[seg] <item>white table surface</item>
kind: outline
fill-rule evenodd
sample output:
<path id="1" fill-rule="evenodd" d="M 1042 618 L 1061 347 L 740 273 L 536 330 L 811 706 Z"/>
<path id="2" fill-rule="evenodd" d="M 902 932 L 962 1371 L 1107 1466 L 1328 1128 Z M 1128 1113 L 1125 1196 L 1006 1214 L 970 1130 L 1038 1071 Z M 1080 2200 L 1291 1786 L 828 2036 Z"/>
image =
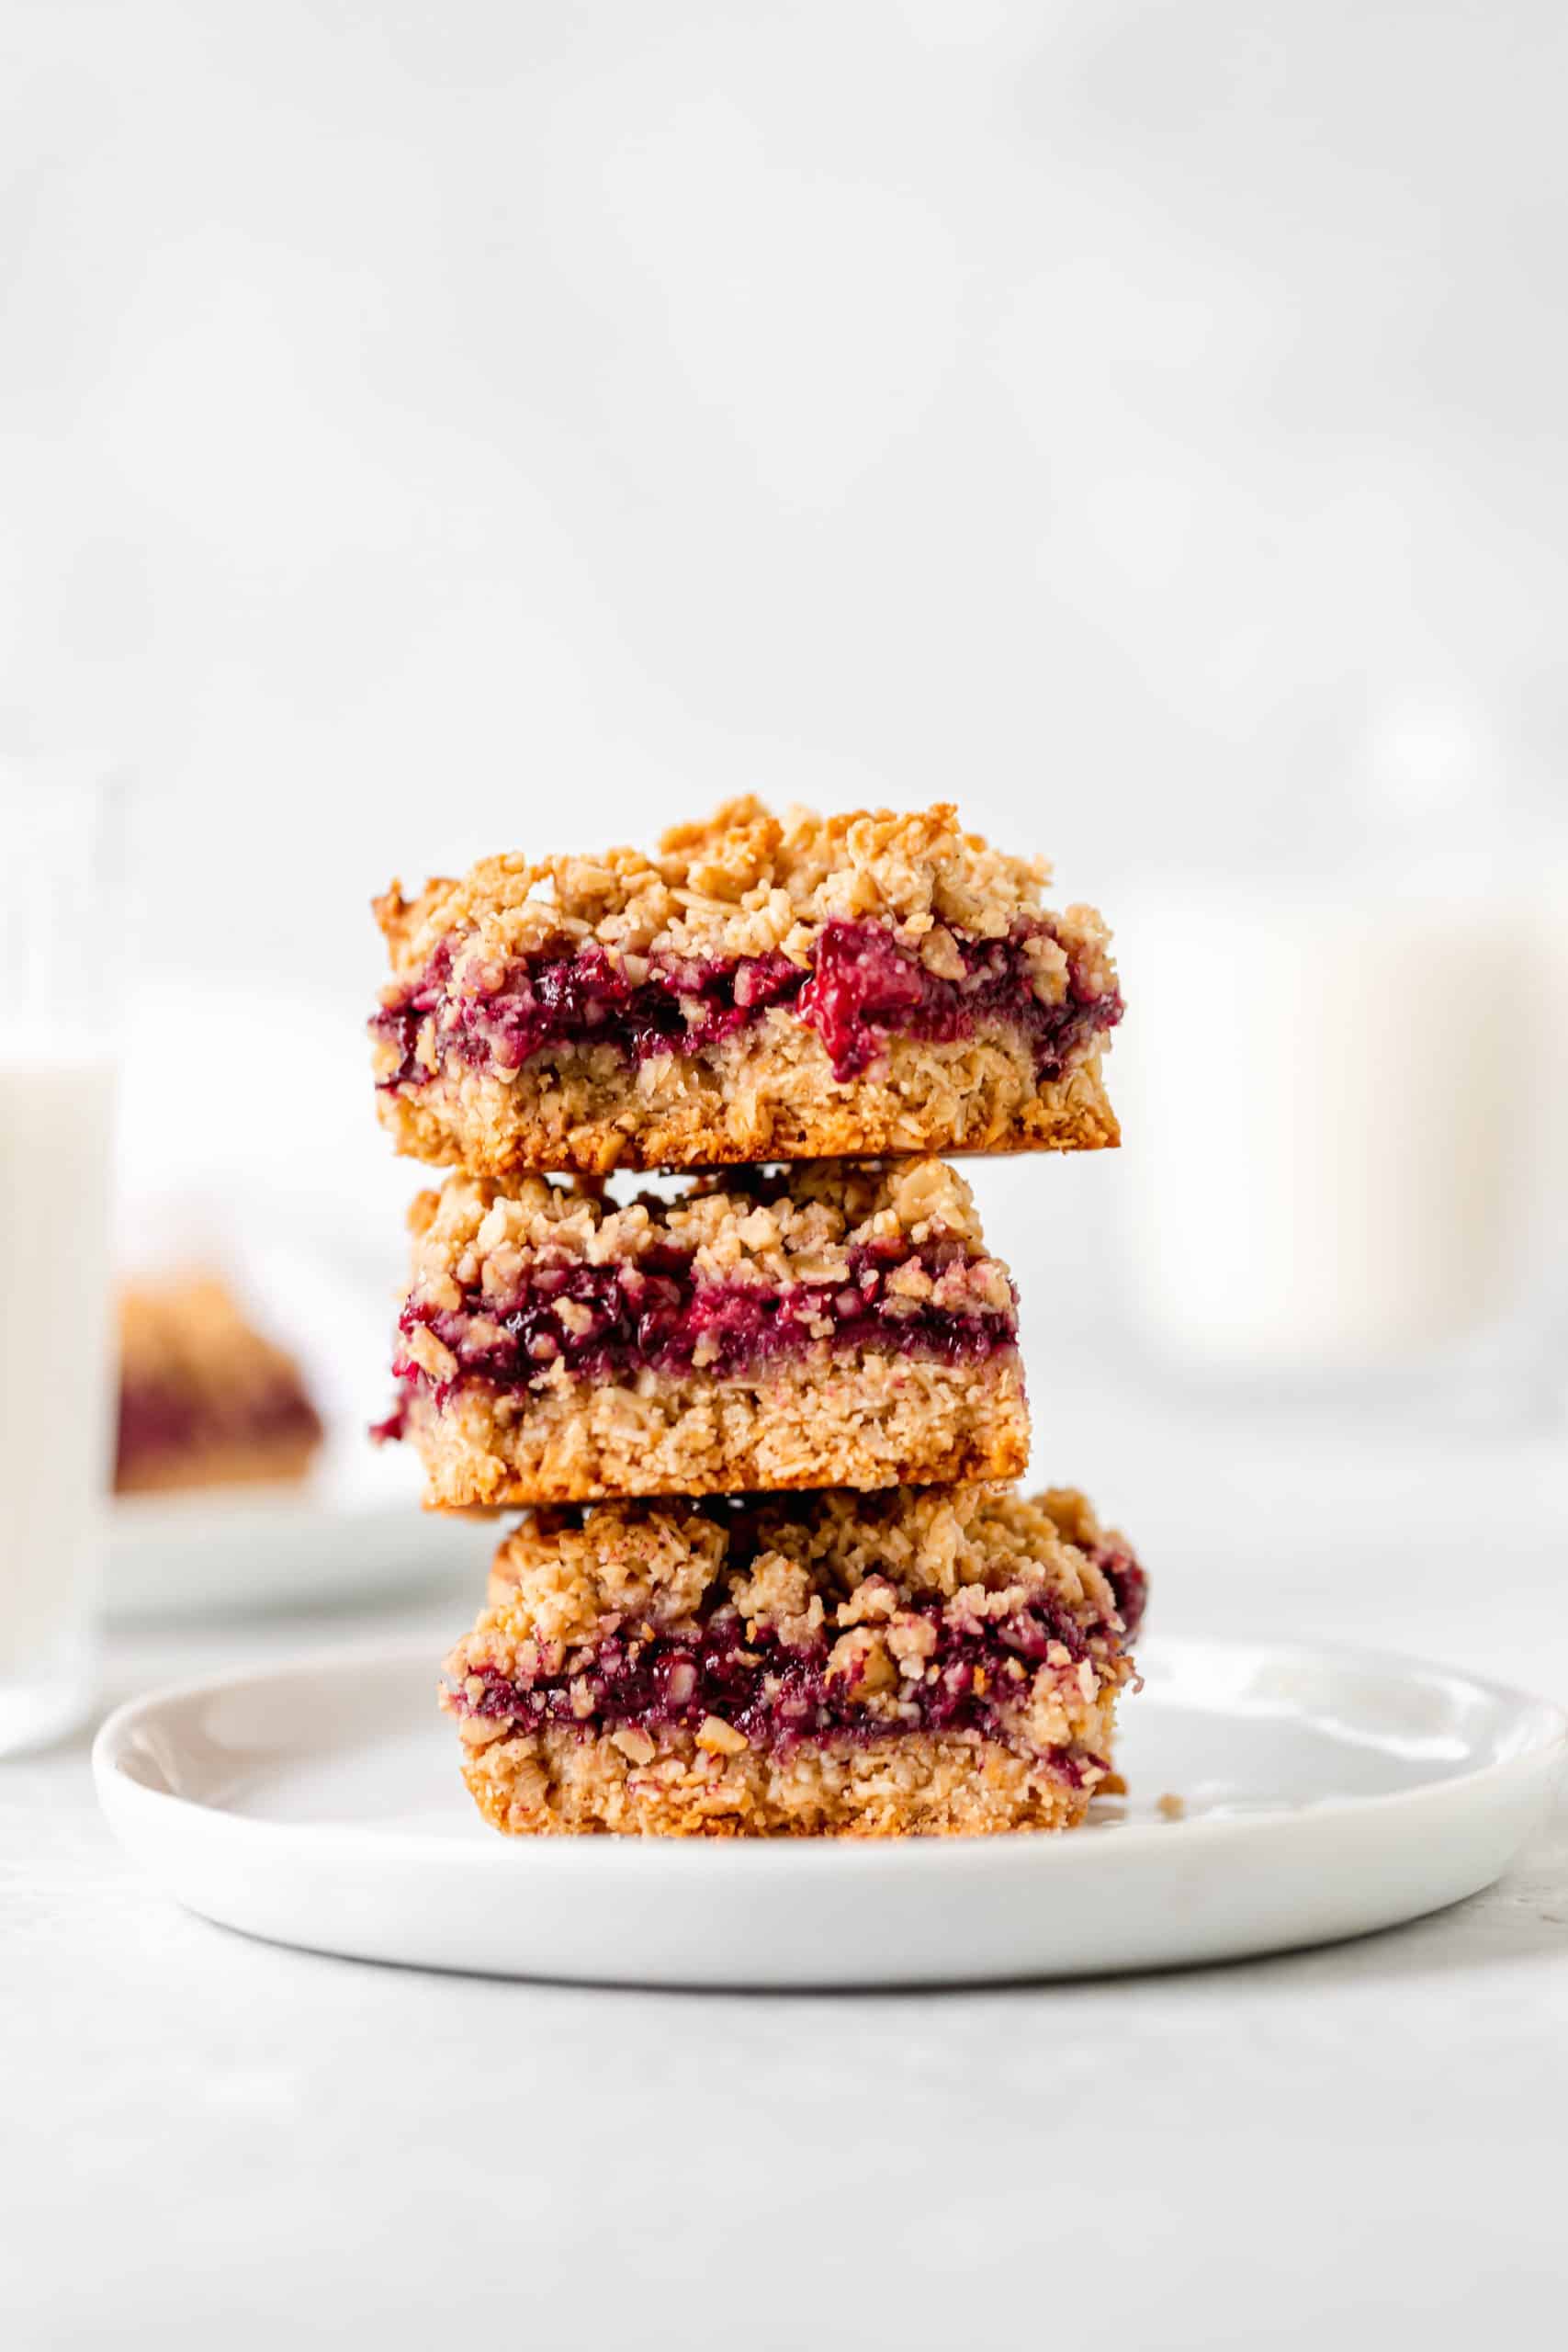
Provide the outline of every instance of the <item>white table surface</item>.
<path id="1" fill-rule="evenodd" d="M 682 2347 L 1307 2345 L 1552 2341 L 1568 2286 L 1568 1807 L 1498 1889 L 1408 1929 L 1314 1954 L 1144 1980 L 896 1996 L 694 1996 L 530 1985 L 400 1973 L 254 1944 L 182 1914 L 118 1857 L 95 1810 L 83 1740 L 0 1768 L 0 2342 L 8 2347 L 318 2344 Z M 1200 1425 L 1128 1435 L 1085 1405 L 1059 1451 L 1141 1541 L 1165 1624 L 1321 1634 L 1445 1657 L 1568 1698 L 1568 1441 L 1353 1443 Z M 123 1634 L 110 1644 L 107 1698 L 242 1660 L 364 1635 L 365 1615 Z M 468 1594 L 380 1611 L 388 1633 L 427 1627 L 434 1657 L 468 1614 Z"/>

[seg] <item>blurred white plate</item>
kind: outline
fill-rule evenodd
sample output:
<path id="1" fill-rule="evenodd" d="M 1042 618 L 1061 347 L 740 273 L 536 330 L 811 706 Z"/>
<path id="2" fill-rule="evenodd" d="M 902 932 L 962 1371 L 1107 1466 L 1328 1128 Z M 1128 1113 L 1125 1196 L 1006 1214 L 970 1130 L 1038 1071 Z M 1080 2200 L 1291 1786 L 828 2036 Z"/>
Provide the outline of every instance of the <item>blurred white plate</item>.
<path id="1" fill-rule="evenodd" d="M 313 1483 L 298 1488 L 212 1488 L 182 1494 L 119 1497 L 112 1503 L 105 1585 L 107 1612 L 116 1620 L 247 1614 L 304 1604 L 338 1604 L 409 1587 L 468 1568 L 479 1592 L 497 1533 L 483 1524 L 422 1511 L 417 1499 L 346 1499 Z"/>
<path id="2" fill-rule="evenodd" d="M 186 1687 L 125 1706 L 103 1726 L 93 1757 L 101 1803 L 121 1842 L 181 1902 L 218 1922 L 266 1939 L 363 1959 L 514 1976 L 707 1986 L 905 1984 L 1063 1975 L 1224 1960 L 1337 1939 L 1413 1918 L 1478 1891 L 1497 1877 L 1536 1826 L 1562 1758 L 1568 1721 L 1551 1704 L 1412 1661 L 1310 1648 L 1179 1641 L 1150 1645 L 1145 1693 L 1128 1703 L 1122 1761 L 1134 1797 L 1075 1836 L 870 1844 L 833 1841 L 504 1840 L 483 1826 L 458 1780 L 456 1733 L 434 1708 L 437 1657 L 402 1641 Z M 1181 1818 L 1163 1817 L 1160 1797 L 1179 1798 Z"/>

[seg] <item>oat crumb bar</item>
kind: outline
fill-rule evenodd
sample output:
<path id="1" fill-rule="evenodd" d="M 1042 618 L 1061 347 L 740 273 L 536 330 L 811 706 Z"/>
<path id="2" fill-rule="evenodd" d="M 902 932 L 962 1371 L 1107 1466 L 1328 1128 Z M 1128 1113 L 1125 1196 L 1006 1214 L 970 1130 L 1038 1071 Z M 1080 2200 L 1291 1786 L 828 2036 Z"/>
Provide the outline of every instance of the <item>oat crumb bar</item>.
<path id="1" fill-rule="evenodd" d="M 1129 1648 L 1142 1617 L 1146 1579 L 1124 1540 L 1102 1528 L 1082 1496 L 1063 1488 L 1026 1500 L 1005 1487 L 968 1487 L 936 1492 L 831 1493 L 696 1504 L 617 1503 L 528 1514 L 496 1555 L 488 1609 L 447 1659 L 440 1701 L 457 1722 L 466 1781 L 485 1816 L 503 1832 L 729 1836 L 970 1834 L 1074 1826 L 1111 1770 L 1115 1702 L 1136 1674 Z"/>
<path id="2" fill-rule="evenodd" d="M 618 1206 L 597 1190 L 528 1177 L 503 1193 L 490 1180 L 457 1175 L 413 1204 L 414 1275 L 400 1314 L 395 1359 L 399 1402 L 381 1433 L 410 1438 L 423 1458 L 432 1504 L 455 1508 L 836 1486 L 861 1487 L 1019 1476 L 1027 1464 L 1029 1435 L 1013 1287 L 1005 1267 L 986 1250 L 968 1183 L 938 1160 L 874 1164 L 821 1163 L 686 1181 L 669 1200 L 647 1193 Z"/>
<path id="3" fill-rule="evenodd" d="M 304 1477 L 322 1438 L 322 1426 L 295 1360 L 254 1328 L 224 1283 L 207 1275 L 183 1276 L 123 1285 L 118 1301 L 120 1376 L 114 1485 L 117 1492 L 129 1493 L 231 1484 L 288 1482 Z"/>
<path id="4" fill-rule="evenodd" d="M 919 814 L 773 815 L 750 797 L 665 834 L 654 854 L 620 847 L 598 857 L 496 856 L 406 899 L 396 883 L 376 905 L 392 968 L 371 1027 L 379 1114 L 401 1152 L 504 1179 L 525 1172 L 698 1168 L 807 1158 L 1097 1148 L 1119 1140 L 1100 1070 L 1102 1049 L 1122 1010 L 1104 924 L 1092 907 L 1045 908 L 1046 866 L 992 850 L 943 803 Z"/>

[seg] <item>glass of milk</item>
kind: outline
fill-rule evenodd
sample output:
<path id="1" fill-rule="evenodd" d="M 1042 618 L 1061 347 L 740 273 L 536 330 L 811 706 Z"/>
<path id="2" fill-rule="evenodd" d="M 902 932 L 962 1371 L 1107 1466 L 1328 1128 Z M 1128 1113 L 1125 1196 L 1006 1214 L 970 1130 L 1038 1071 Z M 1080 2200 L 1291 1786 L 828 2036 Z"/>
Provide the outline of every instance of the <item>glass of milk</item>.
<path id="1" fill-rule="evenodd" d="M 1546 925 L 1528 905 L 1416 896 L 1393 900 L 1329 895 L 1263 905 L 1241 892 L 1227 900 L 1191 896 L 1129 916 L 1121 937 L 1130 1013 L 1114 1064 L 1126 1144 L 1124 1253 L 1142 1326 L 1165 1361 L 1247 1380 L 1313 1380 L 1354 1396 L 1359 1383 L 1462 1383 L 1470 1351 L 1516 1314 L 1539 1230 L 1540 1102 L 1551 1045 L 1545 1023 L 1553 996 Z"/>
<path id="2" fill-rule="evenodd" d="M 111 1035 L 119 977 L 118 786 L 39 760 L 0 758 L 0 1234 L 5 1241 L 6 1300 L 0 1317 L 0 1755 L 38 1745 L 67 1730 L 89 1710 L 94 1691 L 94 1645 L 115 1377 L 109 1311 L 110 1148 L 114 1088 Z"/>
<path id="3" fill-rule="evenodd" d="M 1558 1107 L 1568 1094 L 1562 913 L 1548 869 L 1560 820 L 1520 773 L 1484 705 L 1450 683 L 1384 693 L 1337 775 L 1313 793 L 1275 800 L 1250 873 L 1168 877 L 1156 896 L 1122 905 L 1117 937 L 1130 1012 L 1111 1065 L 1125 1140 L 1123 1258 L 1134 1321 L 1154 1359 L 1259 1396 L 1330 1403 L 1358 1416 L 1382 1409 L 1498 1419 L 1549 1412 L 1560 1379 L 1565 1125 Z"/>

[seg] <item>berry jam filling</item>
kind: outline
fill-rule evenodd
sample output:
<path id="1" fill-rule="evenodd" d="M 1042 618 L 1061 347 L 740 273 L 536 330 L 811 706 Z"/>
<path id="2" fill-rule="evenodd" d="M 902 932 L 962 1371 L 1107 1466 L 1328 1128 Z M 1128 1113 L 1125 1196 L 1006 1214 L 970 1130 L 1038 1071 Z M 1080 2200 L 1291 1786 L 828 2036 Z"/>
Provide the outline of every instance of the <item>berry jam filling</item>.
<path id="1" fill-rule="evenodd" d="M 971 1035 L 978 1022 L 1004 1022 L 1029 1038 L 1039 1080 L 1055 1080 L 1090 1038 L 1116 1025 L 1123 1008 L 1117 989 L 1100 993 L 1071 955 L 1062 1001 L 1043 1005 L 1033 992 L 1036 967 L 1027 951 L 1030 938 L 1056 935 L 1049 921 L 1035 918 L 998 941 L 956 934 L 953 943 L 964 967 L 963 978 L 939 978 L 879 924 L 835 920 L 823 926 L 806 967 L 773 950 L 757 957 L 682 957 L 663 952 L 616 965 L 596 941 L 570 953 L 546 950 L 499 967 L 490 987 L 455 996 L 450 991 L 452 943 L 439 946 L 423 973 L 371 1020 L 371 1034 L 395 1049 L 399 1058 L 383 1087 L 422 1083 L 433 1073 L 420 1046 L 431 1021 L 438 1053 L 511 1074 L 545 1049 L 607 1045 L 634 1065 L 654 1055 L 695 1053 L 756 1022 L 773 1006 L 788 1011 L 818 1031 L 840 1081 L 858 1076 L 879 1059 L 892 1036 L 951 1043 Z"/>
<path id="2" fill-rule="evenodd" d="M 1147 1573 L 1128 1550 L 1109 1545 L 1097 1548 L 1092 1555 L 1111 1588 L 1128 1643 L 1135 1639 L 1142 1625 L 1146 1607 L 1148 1585 Z"/>
<path id="3" fill-rule="evenodd" d="M 827 925 L 815 944 L 811 978 L 800 994 L 795 1010 L 818 1031 L 839 1080 L 860 1075 L 879 1058 L 892 1035 L 941 1044 L 957 1042 L 972 1035 L 978 1021 L 1001 1021 L 1023 1033 L 1031 1044 L 1038 1080 L 1058 1079 L 1076 1051 L 1093 1035 L 1115 1026 L 1123 1010 L 1119 993 L 1092 994 L 1076 961 L 1069 959 L 1066 991 L 1059 1003 L 1043 1004 L 1033 991 L 1034 967 L 1026 952 L 1026 941 L 1050 924 L 1021 927 L 1002 940 L 957 937 L 954 942 L 965 968 L 963 979 L 942 978 L 929 971 L 878 925 L 834 922 Z"/>
<path id="4" fill-rule="evenodd" d="M 220 1411 L 186 1392 L 151 1385 L 124 1387 L 119 1397 L 116 1460 L 118 1474 L 141 1460 L 189 1453 L 214 1444 L 255 1443 L 319 1434 L 320 1425 L 315 1410 L 299 1390 L 283 1386 L 245 1401 L 242 1408 L 230 1399 Z"/>
<path id="5" fill-rule="evenodd" d="M 903 1604 L 902 1614 L 924 1617 L 935 1629 L 935 1645 L 917 1679 L 905 1679 L 868 1706 L 857 1671 L 829 1673 L 831 1644 L 826 1634 L 801 1646 L 788 1646 L 770 1632 L 748 1640 L 746 1623 L 734 1605 L 721 1606 L 691 1634 L 641 1637 L 617 1631 L 578 1657 L 572 1669 L 517 1681 L 488 1668 L 452 1690 L 452 1702 L 461 1713 L 513 1720 L 518 1727 L 571 1726 L 583 1735 L 631 1724 L 650 1733 L 668 1727 L 697 1728 L 709 1714 L 734 1727 L 754 1747 L 774 1751 L 805 1741 L 847 1738 L 863 1744 L 908 1732 L 975 1732 L 990 1740 L 1009 1740 L 1008 1716 L 1029 1694 L 1030 1681 L 1040 1666 L 1075 1665 L 1086 1656 L 1091 1633 L 1122 1642 L 1111 1624 L 1087 1625 L 1044 1596 L 1000 1621 L 977 1621 L 969 1632 L 943 1623 L 940 1600 Z M 1052 1761 L 1070 1765 L 1066 1751 L 1053 1750 Z"/>
<path id="6" fill-rule="evenodd" d="M 757 1368 L 823 1339 L 835 1347 L 863 1346 L 954 1363 L 981 1362 L 1017 1344 L 1016 1304 L 954 1312 L 901 1295 L 893 1283 L 900 1270 L 916 1263 L 933 1283 L 970 1261 L 961 1240 L 932 1239 L 915 1249 L 893 1238 L 851 1247 L 845 1281 L 765 1290 L 753 1285 L 706 1283 L 694 1276 L 692 1255 L 663 1247 L 633 1262 L 542 1261 L 531 1270 L 523 1287 L 503 1309 L 478 1303 L 448 1312 L 411 1299 L 399 1319 L 404 1339 L 423 1325 L 457 1357 L 461 1375 L 512 1387 L 540 1384 L 558 1363 L 571 1375 L 621 1383 L 646 1367 L 678 1375 L 698 1368 L 720 1377 Z M 399 1378 L 415 1385 L 424 1377 L 401 1348 L 393 1367 Z M 436 1388 L 439 1403 L 454 1383 Z"/>

